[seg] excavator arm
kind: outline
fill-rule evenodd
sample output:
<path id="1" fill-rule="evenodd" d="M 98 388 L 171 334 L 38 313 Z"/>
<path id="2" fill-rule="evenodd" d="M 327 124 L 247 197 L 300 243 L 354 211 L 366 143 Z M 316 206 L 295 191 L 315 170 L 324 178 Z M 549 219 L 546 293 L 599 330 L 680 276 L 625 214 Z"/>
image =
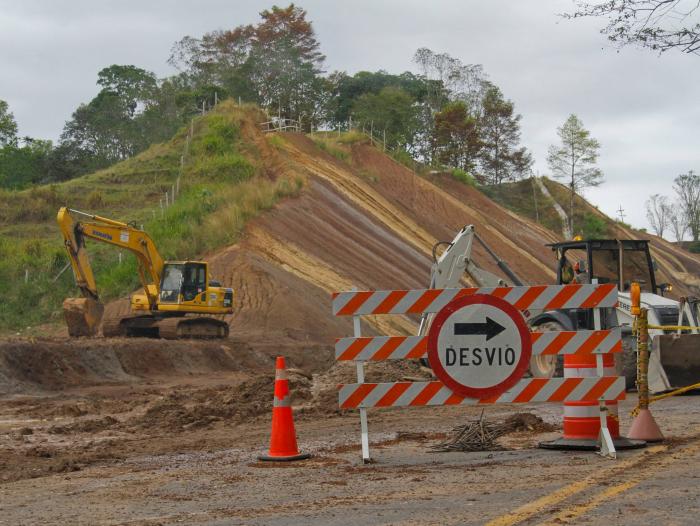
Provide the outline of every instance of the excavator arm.
<path id="1" fill-rule="evenodd" d="M 157 304 L 159 287 L 164 263 L 151 238 L 144 232 L 125 223 L 63 207 L 58 212 L 57 220 L 64 239 L 64 243 L 73 270 L 77 285 L 82 292 L 83 298 L 69 298 L 64 301 L 64 313 L 71 336 L 90 336 L 95 334 L 102 317 L 103 309 L 85 245 L 86 238 L 116 246 L 131 252 L 137 257 L 139 277 L 152 310 Z M 80 216 L 86 220 L 76 220 Z"/>

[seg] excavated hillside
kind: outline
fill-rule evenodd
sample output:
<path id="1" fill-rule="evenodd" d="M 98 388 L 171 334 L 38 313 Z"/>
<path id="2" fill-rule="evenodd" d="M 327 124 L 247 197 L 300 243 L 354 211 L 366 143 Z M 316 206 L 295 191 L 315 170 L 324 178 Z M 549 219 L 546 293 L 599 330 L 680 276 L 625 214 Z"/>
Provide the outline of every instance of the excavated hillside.
<path id="1" fill-rule="evenodd" d="M 331 316 L 331 293 L 355 287 L 362 289 L 422 288 L 428 284 L 433 245 L 438 241 L 449 241 L 464 225 L 471 224 L 500 257 L 527 283 L 552 283 L 555 278 L 553 254 L 545 245 L 563 239 L 551 199 L 565 203 L 565 187 L 545 180 L 551 197 L 533 194 L 532 182 L 525 181 L 489 190 L 488 194 L 447 174 L 419 175 L 371 145 L 363 135 L 350 133 L 344 135 L 287 133 L 263 134 L 255 124 L 261 113 L 237 109 L 242 115 L 241 151 L 255 152 L 259 175 L 247 185 L 279 186 L 283 181 L 297 181 L 300 191 L 287 193 L 270 208 L 250 215 L 239 233 L 235 232 L 236 244 L 197 255 L 210 262 L 213 275 L 235 290 L 235 314 L 230 317 L 231 339 L 224 348 L 247 354 L 246 363 L 262 367 L 278 354 L 286 355 L 293 365 L 314 374 L 333 366 L 332 349 L 334 339 L 351 334 L 351 320 Z M 133 381 L 158 374 L 158 365 L 138 358 L 143 349 L 168 349 L 168 342 L 128 341 L 112 344 L 89 339 L 72 342 L 71 347 L 87 350 L 65 356 L 65 329 L 60 328 L 55 339 L 37 341 L 21 339 L 0 343 L 0 393 L 106 382 Z M 654 255 L 660 267 L 660 280 L 672 283 L 677 295 L 695 293 L 700 285 L 700 260 L 675 245 L 653 237 Z M 412 334 L 416 328 L 416 319 L 399 316 L 363 319 L 363 332 L 370 334 Z M 219 345 L 202 344 L 193 372 L 232 370 L 232 364 L 215 358 Z M 240 209 L 224 207 L 205 219 L 202 228 L 225 230 L 241 215 Z M 641 235 L 619 226 L 580 198 L 579 208 L 605 219 L 610 237 L 631 238 Z M 189 374 L 186 360 L 181 360 L 165 353 L 162 373 Z M 498 275 L 501 270 L 477 243 L 473 256 L 478 265 Z M 129 309 L 127 299 L 109 303 L 105 316 L 117 316 Z M 49 377 L 65 369 L 91 371 L 56 382 Z M 527 199 L 538 199 L 538 212 L 533 216 Z M 87 363 L 88 357 L 99 361 L 98 365 Z"/>

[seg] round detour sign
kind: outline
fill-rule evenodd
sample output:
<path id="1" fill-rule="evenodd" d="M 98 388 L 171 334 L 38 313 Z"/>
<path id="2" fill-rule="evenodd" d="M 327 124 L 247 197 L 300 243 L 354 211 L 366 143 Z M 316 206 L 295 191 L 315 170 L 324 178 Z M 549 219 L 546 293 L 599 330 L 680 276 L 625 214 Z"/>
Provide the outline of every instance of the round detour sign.
<path id="1" fill-rule="evenodd" d="M 500 395 L 518 382 L 528 368 L 531 356 L 531 342 L 529 330 L 521 313 L 505 300 L 490 295 L 477 294 L 454 299 L 435 315 L 428 334 L 428 354 L 430 365 L 438 378 L 455 393 L 469 398 L 486 398 Z"/>

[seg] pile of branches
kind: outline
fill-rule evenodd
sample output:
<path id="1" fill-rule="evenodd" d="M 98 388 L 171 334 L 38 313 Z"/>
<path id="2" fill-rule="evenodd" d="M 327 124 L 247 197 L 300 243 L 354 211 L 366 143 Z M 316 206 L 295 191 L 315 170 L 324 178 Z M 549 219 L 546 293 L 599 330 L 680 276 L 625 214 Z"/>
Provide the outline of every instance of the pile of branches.
<path id="1" fill-rule="evenodd" d="M 488 422 L 483 419 L 483 410 L 478 420 L 474 420 L 454 428 L 452 437 L 444 442 L 431 446 L 434 451 L 439 452 L 462 451 L 490 451 L 504 449 L 495 442 L 501 436 L 518 431 L 550 431 L 556 428 L 531 413 L 520 413 L 512 415 L 502 422 Z"/>

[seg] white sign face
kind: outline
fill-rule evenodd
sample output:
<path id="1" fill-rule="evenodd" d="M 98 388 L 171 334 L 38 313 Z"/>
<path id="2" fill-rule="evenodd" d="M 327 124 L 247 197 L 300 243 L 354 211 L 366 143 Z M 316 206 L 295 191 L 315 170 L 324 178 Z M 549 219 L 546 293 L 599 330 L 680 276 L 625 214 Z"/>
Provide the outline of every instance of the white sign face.
<path id="1" fill-rule="evenodd" d="M 481 295 L 457 299 L 448 305 L 435 317 L 429 333 L 429 355 L 430 363 L 438 377 L 455 392 L 467 396 L 489 396 L 506 390 L 520 378 L 529 364 L 531 348 L 529 333 L 522 315 L 511 305 L 499 298 Z"/>
<path id="2" fill-rule="evenodd" d="M 128 243 L 129 241 L 129 233 L 127 230 L 124 230 L 120 231 L 120 241 L 123 243 Z"/>
<path id="3" fill-rule="evenodd" d="M 445 371 L 459 383 L 477 388 L 491 387 L 504 381 L 513 373 L 518 364 L 522 349 L 518 330 L 512 319 L 501 310 L 489 305 L 475 304 L 463 308 L 450 315 L 444 323 L 438 338 L 438 357 Z"/>

